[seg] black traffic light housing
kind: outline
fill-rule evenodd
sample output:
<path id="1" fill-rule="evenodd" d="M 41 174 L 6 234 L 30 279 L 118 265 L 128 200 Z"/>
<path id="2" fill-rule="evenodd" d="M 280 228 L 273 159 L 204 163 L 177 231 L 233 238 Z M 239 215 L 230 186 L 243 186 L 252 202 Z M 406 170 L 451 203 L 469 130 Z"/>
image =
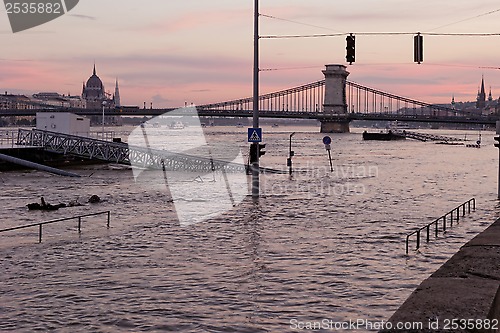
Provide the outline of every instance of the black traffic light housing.
<path id="1" fill-rule="evenodd" d="M 355 63 L 355 36 L 352 34 L 351 34 L 346 37 L 346 45 L 347 43 L 346 50 L 346 62 L 349 62 L 351 65 L 354 61 Z"/>
<path id="2" fill-rule="evenodd" d="M 266 152 L 262 150 L 266 148 L 266 144 L 260 144 L 254 143 L 250 145 L 250 163 L 252 164 L 257 161 L 257 154 L 259 157 L 265 155 Z"/>
<path id="3" fill-rule="evenodd" d="M 265 155 L 266 151 L 263 151 L 264 148 L 265 150 L 266 144 L 258 144 L 258 149 L 259 157 Z"/>
<path id="4" fill-rule="evenodd" d="M 257 156 L 258 150 L 257 146 L 258 147 L 256 143 L 252 143 L 250 146 L 250 154 L 249 156 L 250 164 L 252 164 L 257 161 Z"/>
<path id="5" fill-rule="evenodd" d="M 416 33 L 418 34 L 414 36 L 414 62 L 417 62 L 419 65 L 422 61 L 423 63 L 423 37 L 420 33 Z"/>

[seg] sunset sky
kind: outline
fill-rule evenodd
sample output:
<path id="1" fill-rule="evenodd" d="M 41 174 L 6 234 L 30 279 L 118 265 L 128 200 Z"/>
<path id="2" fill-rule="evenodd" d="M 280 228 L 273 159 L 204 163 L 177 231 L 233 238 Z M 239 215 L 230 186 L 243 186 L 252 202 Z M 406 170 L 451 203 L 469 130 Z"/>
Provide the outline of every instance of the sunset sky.
<path id="1" fill-rule="evenodd" d="M 252 95 L 253 35 L 253 1 L 231 0 L 140 1 L 122 0 L 82 0 L 69 14 L 38 27 L 13 35 L 3 4 L 0 11 L 0 91 L 29 94 L 51 91 L 81 95 L 82 83 L 91 75 L 94 62 L 107 90 L 113 93 L 115 77 L 119 79 L 122 105 L 141 105 L 145 101 L 157 107 L 176 107 L 188 102 L 198 104 L 248 97 Z M 453 95 L 457 101 L 475 100 L 482 74 L 488 91 L 491 85 L 494 99 L 500 95 L 500 37 L 424 36 L 424 64 L 413 64 L 413 35 L 364 35 L 360 33 L 392 32 L 425 33 L 500 33 L 500 11 L 482 15 L 500 9 L 499 1 L 441 0 L 426 1 L 402 0 L 358 0 L 342 1 L 320 0 L 262 0 L 260 13 L 283 19 L 260 18 L 261 35 L 285 35 L 359 33 L 356 39 L 356 62 L 348 68 L 350 80 L 399 95 L 433 103 L 448 103 Z M 345 36 L 319 38 L 261 39 L 261 69 L 282 68 L 287 70 L 261 72 L 261 89 L 262 94 L 323 79 L 321 71 L 325 64 L 345 64 Z M 309 25 L 299 25 L 285 20 L 297 21 Z"/>

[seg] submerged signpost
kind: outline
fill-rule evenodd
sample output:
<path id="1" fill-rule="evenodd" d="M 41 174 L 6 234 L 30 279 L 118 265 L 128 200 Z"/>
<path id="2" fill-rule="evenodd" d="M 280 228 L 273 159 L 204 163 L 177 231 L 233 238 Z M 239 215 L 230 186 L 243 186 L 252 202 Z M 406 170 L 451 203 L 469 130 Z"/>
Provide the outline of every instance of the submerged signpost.
<path id="1" fill-rule="evenodd" d="M 329 160 L 330 166 L 330 171 L 333 172 L 333 167 L 331 155 L 331 141 L 332 143 L 331 137 L 327 136 L 326 135 L 323 139 L 323 142 L 328 153 Z"/>

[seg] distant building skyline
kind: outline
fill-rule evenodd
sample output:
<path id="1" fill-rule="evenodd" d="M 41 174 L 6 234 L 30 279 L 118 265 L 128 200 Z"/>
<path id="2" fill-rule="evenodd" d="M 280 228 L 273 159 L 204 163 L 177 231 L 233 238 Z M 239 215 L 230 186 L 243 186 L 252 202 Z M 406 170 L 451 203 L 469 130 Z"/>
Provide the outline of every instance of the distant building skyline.
<path id="1" fill-rule="evenodd" d="M 452 109 L 455 109 L 475 113 L 479 113 L 484 115 L 495 114 L 500 114 L 500 95 L 497 99 L 493 98 L 492 88 L 490 85 L 488 97 L 486 99 L 486 93 L 484 75 L 481 78 L 480 84 L 477 90 L 476 101 L 456 101 L 453 94 L 450 105 Z"/>
<path id="2" fill-rule="evenodd" d="M 115 81 L 115 90 L 113 95 L 105 91 L 104 85 L 101 79 L 97 76 L 96 65 L 94 64 L 93 72 L 87 81 L 83 83 L 81 95 L 67 95 L 56 92 L 41 91 L 33 94 L 29 97 L 23 94 L 11 94 L 5 91 L 4 95 L 0 94 L 0 109 L 28 109 L 37 106 L 48 106 L 76 108 L 101 109 L 105 101 L 105 108 L 112 108 L 121 106 L 119 86 L 117 78 Z"/>

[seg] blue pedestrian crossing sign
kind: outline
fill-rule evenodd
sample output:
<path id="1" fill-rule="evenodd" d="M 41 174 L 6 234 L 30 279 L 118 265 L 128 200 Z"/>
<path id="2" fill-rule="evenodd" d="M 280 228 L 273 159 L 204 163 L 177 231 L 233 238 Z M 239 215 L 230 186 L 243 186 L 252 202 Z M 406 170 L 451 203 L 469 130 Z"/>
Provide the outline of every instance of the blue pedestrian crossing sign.
<path id="1" fill-rule="evenodd" d="M 248 128 L 248 142 L 262 142 L 262 128 Z"/>

